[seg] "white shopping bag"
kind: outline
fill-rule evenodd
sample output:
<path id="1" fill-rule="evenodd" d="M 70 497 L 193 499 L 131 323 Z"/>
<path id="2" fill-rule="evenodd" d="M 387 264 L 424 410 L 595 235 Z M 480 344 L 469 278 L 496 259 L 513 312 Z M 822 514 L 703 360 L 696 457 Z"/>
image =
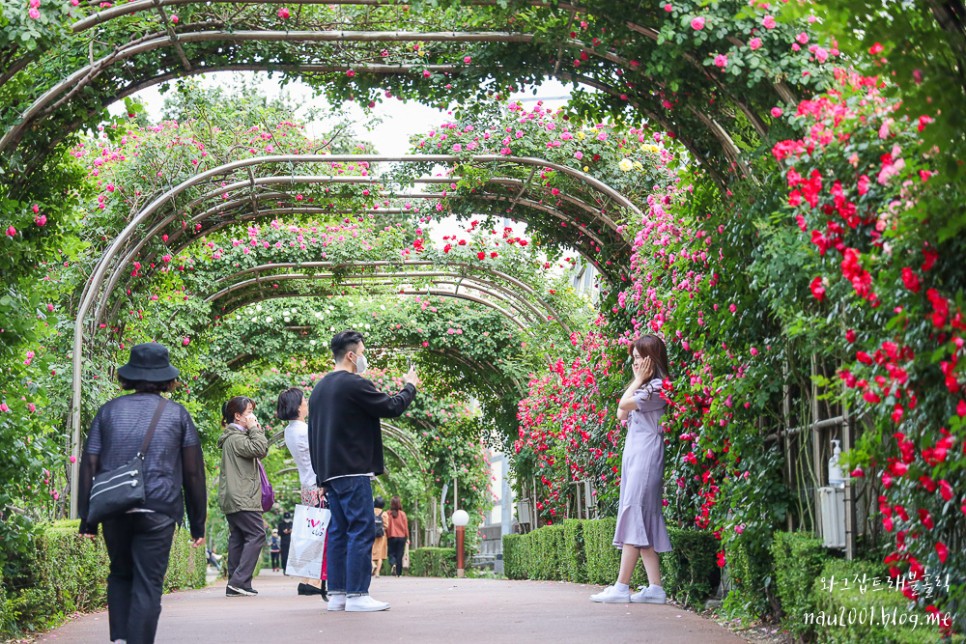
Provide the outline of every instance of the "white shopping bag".
<path id="1" fill-rule="evenodd" d="M 285 574 L 313 579 L 320 579 L 326 534 L 330 519 L 330 510 L 302 505 L 296 505 L 293 522 L 293 528 Z"/>

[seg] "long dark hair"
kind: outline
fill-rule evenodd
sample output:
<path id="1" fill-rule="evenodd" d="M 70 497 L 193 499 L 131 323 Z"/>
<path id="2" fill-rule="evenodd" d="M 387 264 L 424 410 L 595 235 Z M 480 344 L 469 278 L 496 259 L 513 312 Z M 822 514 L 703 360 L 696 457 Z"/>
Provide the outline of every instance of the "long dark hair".
<path id="1" fill-rule="evenodd" d="M 397 495 L 392 497 L 390 507 L 390 511 L 393 517 L 396 518 L 401 510 L 401 498 Z"/>
<path id="2" fill-rule="evenodd" d="M 652 334 L 646 334 L 633 341 L 628 347 L 628 353 L 633 356 L 635 348 L 642 359 L 650 357 L 654 371 L 651 378 L 670 379 L 670 374 L 668 364 L 667 348 L 663 340 L 657 336 Z"/>

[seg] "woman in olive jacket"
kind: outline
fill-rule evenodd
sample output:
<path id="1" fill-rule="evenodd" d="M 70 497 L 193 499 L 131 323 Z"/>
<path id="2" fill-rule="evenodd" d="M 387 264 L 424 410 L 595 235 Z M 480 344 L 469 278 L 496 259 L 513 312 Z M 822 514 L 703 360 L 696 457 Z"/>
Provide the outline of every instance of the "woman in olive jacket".
<path id="1" fill-rule="evenodd" d="M 257 460 L 266 456 L 268 449 L 268 441 L 253 412 L 256 403 L 247 397 L 238 396 L 229 400 L 223 407 L 223 433 L 216 444 L 223 450 L 219 480 L 219 504 L 229 524 L 227 597 L 249 596 L 258 595 L 251 585 L 255 568 L 265 542 L 265 533 L 262 515 L 261 492 L 261 482 Z"/>

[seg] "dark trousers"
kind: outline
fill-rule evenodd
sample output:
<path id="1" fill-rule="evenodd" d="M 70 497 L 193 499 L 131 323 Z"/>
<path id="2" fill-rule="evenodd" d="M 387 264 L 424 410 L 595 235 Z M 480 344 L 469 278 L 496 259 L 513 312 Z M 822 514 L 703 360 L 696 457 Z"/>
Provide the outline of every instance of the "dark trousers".
<path id="1" fill-rule="evenodd" d="M 290 539 L 282 539 L 280 545 L 281 562 L 281 566 L 283 573 L 287 566 L 287 562 L 289 554 L 290 548 Z"/>
<path id="2" fill-rule="evenodd" d="M 279 568 L 280 560 L 280 551 L 271 551 L 270 556 L 271 554 L 271 565 L 274 570 Z"/>
<path id="3" fill-rule="evenodd" d="M 176 522 L 169 516 L 155 512 L 126 514 L 116 519 L 105 521 L 102 527 L 110 563 L 107 590 L 110 636 L 111 640 L 124 639 L 133 644 L 150 644 L 154 642 L 161 609 L 161 598 Z"/>
<path id="4" fill-rule="evenodd" d="M 371 483 L 368 476 L 349 476 L 326 481 L 326 495 L 331 516 L 328 534 L 326 561 L 329 593 L 345 592 L 350 596 L 368 594 L 372 571 L 371 553 L 375 535 L 375 518 Z"/>
<path id="5" fill-rule="evenodd" d="M 228 585 L 237 588 L 251 588 L 252 577 L 263 547 L 265 543 L 265 532 L 263 524 L 262 513 L 254 511 L 241 511 L 226 515 L 229 526 L 228 559 Z"/>
<path id="6" fill-rule="evenodd" d="M 395 572 L 396 576 L 401 576 L 402 572 L 402 563 L 405 550 L 406 537 L 390 537 L 388 540 L 388 556 L 391 567 L 395 565 Z"/>

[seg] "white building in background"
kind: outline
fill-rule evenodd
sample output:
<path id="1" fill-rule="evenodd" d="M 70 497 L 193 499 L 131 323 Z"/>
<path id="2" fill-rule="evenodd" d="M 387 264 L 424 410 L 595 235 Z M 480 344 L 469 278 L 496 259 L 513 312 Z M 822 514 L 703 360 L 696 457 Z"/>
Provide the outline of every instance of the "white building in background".
<path id="1" fill-rule="evenodd" d="M 578 294 L 586 296 L 595 304 L 599 301 L 600 295 L 600 287 L 598 279 L 598 272 L 594 266 L 580 259 L 574 266 L 571 273 L 571 283 L 573 288 Z"/>

